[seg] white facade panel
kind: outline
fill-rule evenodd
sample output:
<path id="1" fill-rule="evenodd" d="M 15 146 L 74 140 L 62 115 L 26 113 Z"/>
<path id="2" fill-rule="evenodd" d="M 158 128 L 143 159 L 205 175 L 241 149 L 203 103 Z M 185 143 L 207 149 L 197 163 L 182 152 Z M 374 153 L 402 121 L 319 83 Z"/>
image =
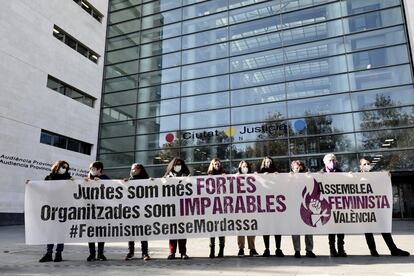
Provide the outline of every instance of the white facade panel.
<path id="1" fill-rule="evenodd" d="M 100 23 L 73 1 L 45 0 L 5 1 L 0 10 L 0 124 L 2 132 L 0 139 L 0 172 L 2 176 L 0 183 L 0 213 L 23 213 L 24 185 L 26 179 L 43 179 L 49 172 L 51 163 L 60 159 L 66 160 L 76 171 L 72 171 L 78 177 L 86 171 L 90 162 L 95 160 L 101 95 L 106 27 L 107 1 L 88 1 L 93 5 L 105 16 Z M 40 143 L 40 134 L 43 129 L 93 145 L 91 155 L 71 151 Z M 48 74 L 96 98 L 94 108 L 90 107 L 46 87 Z M 93 62 L 53 36 L 53 25 L 58 26 L 78 41 L 100 55 L 98 63 Z"/>

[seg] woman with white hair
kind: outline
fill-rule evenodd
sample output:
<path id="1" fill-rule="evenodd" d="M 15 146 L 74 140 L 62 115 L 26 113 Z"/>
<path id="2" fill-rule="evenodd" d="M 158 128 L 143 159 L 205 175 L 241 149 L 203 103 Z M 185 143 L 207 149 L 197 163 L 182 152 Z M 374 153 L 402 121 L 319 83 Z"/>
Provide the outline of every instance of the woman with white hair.
<path id="1" fill-rule="evenodd" d="M 329 240 L 330 252 L 331 257 L 347 257 L 347 255 L 344 249 L 344 234 L 329 234 L 328 236 Z M 329 173 L 342 172 L 338 166 L 336 156 L 332 153 L 330 153 L 325 155 L 323 159 L 324 167 L 320 172 L 325 173 Z M 336 250 L 335 241 L 337 237 L 337 246 L 338 250 Z"/>

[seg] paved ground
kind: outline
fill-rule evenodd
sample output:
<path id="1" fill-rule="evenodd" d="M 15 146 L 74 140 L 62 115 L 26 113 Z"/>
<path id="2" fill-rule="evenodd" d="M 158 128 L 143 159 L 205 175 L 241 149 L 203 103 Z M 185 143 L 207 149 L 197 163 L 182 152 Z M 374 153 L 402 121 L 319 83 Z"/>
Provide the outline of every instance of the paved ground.
<path id="1" fill-rule="evenodd" d="M 86 244 L 65 245 L 63 255 L 64 261 L 60 263 L 39 263 L 38 259 L 44 254 L 44 246 L 25 246 L 24 241 L 24 226 L 11 226 L 9 227 L 0 227 L 0 275 L 95 275 L 99 273 L 99 276 L 112 275 L 242 275 L 372 275 L 387 275 L 414 276 L 414 256 L 406 257 L 391 257 L 381 236 L 376 234 L 377 248 L 382 257 L 371 257 L 363 235 L 347 235 L 345 239 L 348 258 L 330 258 L 326 236 L 314 236 L 315 246 L 314 252 L 319 256 L 315 259 L 304 258 L 298 259 L 292 258 L 293 252 L 291 237 L 285 235 L 282 239 L 282 249 L 287 256 L 283 258 L 267 257 L 236 257 L 238 249 L 235 237 L 228 237 L 226 241 L 225 259 L 208 259 L 208 239 L 188 239 L 188 255 L 192 258 L 188 260 L 165 260 L 168 253 L 168 245 L 166 241 L 153 241 L 149 243 L 152 260 L 144 262 L 141 258 L 128 261 L 123 260 L 127 250 L 127 243 L 117 243 L 107 244 L 105 253 L 109 260 L 105 262 L 87 263 L 88 249 Z M 414 221 L 406 222 L 396 221 L 393 226 L 394 230 L 394 240 L 399 247 L 414 253 Z M 263 244 L 262 237 L 257 237 L 256 246 L 259 253 L 263 252 Z"/>

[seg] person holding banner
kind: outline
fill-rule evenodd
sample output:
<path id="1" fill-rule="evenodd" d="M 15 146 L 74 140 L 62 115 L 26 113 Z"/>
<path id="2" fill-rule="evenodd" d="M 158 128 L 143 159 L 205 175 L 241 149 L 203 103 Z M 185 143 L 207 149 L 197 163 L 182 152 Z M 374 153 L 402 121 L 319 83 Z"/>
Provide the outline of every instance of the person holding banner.
<path id="1" fill-rule="evenodd" d="M 213 159 L 212 159 L 209 165 L 207 172 L 208 175 L 221 175 L 225 174 L 224 168 L 223 168 L 220 160 L 216 158 L 215 158 Z M 219 237 L 219 252 L 217 256 L 219 258 L 225 257 L 224 256 L 225 238 L 226 237 L 223 236 Z M 215 256 L 215 237 L 211 237 L 210 240 L 210 253 L 209 258 L 214 258 Z"/>
<path id="2" fill-rule="evenodd" d="M 399 249 L 395 244 L 392 237 L 391 233 L 381 233 L 382 236 L 386 244 L 389 249 L 392 256 L 410 256 L 410 253 L 406 251 Z M 374 238 L 373 233 L 365 233 L 365 238 L 371 254 L 371 256 L 378 257 L 380 256 L 376 249 L 375 239 Z M 359 165 L 360 172 L 369 172 L 373 169 L 372 168 L 370 161 L 364 158 L 361 159 L 360 160 L 360 167 Z"/>
<path id="3" fill-rule="evenodd" d="M 110 178 L 104 174 L 103 173 L 103 163 L 98 161 L 94 161 L 96 162 L 91 163 L 89 169 L 88 177 L 87 180 L 109 180 Z M 104 242 L 98 242 L 98 254 L 96 259 L 96 253 L 95 244 L 93 241 L 92 243 L 88 243 L 89 247 L 89 250 L 90 254 L 87 259 L 88 262 L 98 260 L 105 261 L 108 259 L 103 255 L 104 249 Z"/>
<path id="4" fill-rule="evenodd" d="M 251 165 L 246 161 L 242 160 L 238 165 L 237 174 L 249 174 L 253 173 L 251 167 Z M 247 236 L 248 245 L 249 251 L 250 249 L 249 255 L 253 257 L 254 256 L 259 256 L 255 248 L 255 236 Z M 238 256 L 244 256 L 245 238 L 245 236 L 238 236 L 237 240 L 239 249 Z"/>
<path id="5" fill-rule="evenodd" d="M 262 161 L 260 168 L 258 172 L 259 173 L 267 174 L 270 173 L 278 173 L 275 165 L 273 160 L 270 156 L 266 156 Z M 275 255 L 278 257 L 284 257 L 284 253 L 281 249 L 281 235 L 274 235 L 275 239 L 276 247 Z M 270 236 L 268 235 L 264 235 L 263 237 L 265 248 L 263 255 L 265 257 L 269 257 L 270 255 L 270 249 L 269 251 L 270 245 Z"/>
<path id="6" fill-rule="evenodd" d="M 143 165 L 138 163 L 134 163 L 131 167 L 130 176 L 129 180 L 146 179 L 150 179 L 150 178 L 145 169 Z M 141 245 L 142 257 L 144 261 L 150 260 L 150 257 L 148 253 L 148 241 L 141 241 Z M 129 251 L 125 258 L 125 260 L 130 260 L 133 258 L 135 249 L 135 242 L 133 241 L 129 241 L 128 244 Z M 126 182 L 129 179 L 125 179 Z"/>
<path id="7" fill-rule="evenodd" d="M 66 161 L 62 160 L 58 160 L 52 165 L 50 174 L 44 178 L 46 179 L 44 180 L 68 180 L 73 179 L 69 173 L 69 169 L 70 169 L 69 165 Z M 57 244 L 56 249 L 55 259 L 53 261 L 53 250 L 54 244 L 47 244 L 47 249 L 46 254 L 38 261 L 41 262 L 50 262 L 52 261 L 57 262 L 61 262 L 62 260 L 62 252 L 64 248 L 64 244 L 63 243 L 61 244 Z"/>
<path id="8" fill-rule="evenodd" d="M 316 256 L 313 252 L 313 236 L 311 235 L 305 235 L 305 243 L 306 257 L 315 258 Z M 307 171 L 304 162 L 303 162 L 299 160 L 295 160 L 291 162 L 291 172 L 294 173 L 303 173 Z M 301 258 L 300 249 L 301 251 L 300 236 L 301 235 L 292 235 L 292 240 L 295 253 L 294 256 L 296 258 Z"/>
<path id="9" fill-rule="evenodd" d="M 190 171 L 187 166 L 183 160 L 177 157 L 174 157 L 170 162 L 167 167 L 165 172 L 164 177 L 181 177 L 190 176 Z M 169 240 L 169 247 L 170 253 L 166 259 L 171 260 L 176 258 L 175 256 L 178 242 L 179 252 L 181 255 L 181 259 L 189 259 L 189 256 L 186 254 L 187 250 L 186 246 L 187 240 L 188 239 L 181 239 L 177 240 Z"/>
<path id="10" fill-rule="evenodd" d="M 330 249 L 330 253 L 331 257 L 347 257 L 347 255 L 344 249 L 344 234 L 329 234 L 328 236 Z M 342 172 L 338 167 L 336 157 L 333 153 L 330 153 L 325 155 L 323 159 L 324 167 L 320 172 L 323 173 L 329 173 Z M 337 242 L 338 250 L 336 250 L 335 244 L 335 240 L 337 236 Z"/>

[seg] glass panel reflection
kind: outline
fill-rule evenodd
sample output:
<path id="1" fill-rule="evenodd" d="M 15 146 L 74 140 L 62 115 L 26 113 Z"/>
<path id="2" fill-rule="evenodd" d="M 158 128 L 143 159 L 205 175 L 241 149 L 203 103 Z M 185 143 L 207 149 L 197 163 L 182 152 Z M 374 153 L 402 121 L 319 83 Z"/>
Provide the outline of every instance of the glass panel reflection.
<path id="1" fill-rule="evenodd" d="M 104 94 L 103 96 L 104 98 L 103 102 L 105 106 L 126 105 L 124 104 L 136 103 L 137 101 L 137 90 L 135 89 L 133 90 L 129 90 L 121 92 L 115 93 Z"/>
<path id="2" fill-rule="evenodd" d="M 127 153 L 107 154 L 100 154 L 99 156 L 99 160 L 103 163 L 105 167 L 113 167 L 130 166 L 134 161 L 134 153 L 130 152 L 132 153 Z"/>
<path id="3" fill-rule="evenodd" d="M 129 137 L 114 138 L 106 139 L 101 139 L 100 142 L 100 153 L 106 153 L 123 152 L 134 151 L 135 136 L 131 136 Z"/>
<path id="4" fill-rule="evenodd" d="M 222 93 L 217 93 L 198 96 L 181 98 L 181 112 L 185 112 L 198 111 L 212 109 L 224 108 L 229 106 L 229 92 L 224 92 Z"/>
<path id="5" fill-rule="evenodd" d="M 167 148 L 165 149 L 153 151 L 143 151 L 135 152 L 135 160 L 138 160 L 144 164 L 152 165 L 153 164 L 163 164 L 167 165 L 174 157 L 179 156 L 179 150 L 177 149 L 171 148 Z"/>
<path id="6" fill-rule="evenodd" d="M 113 92 L 122 90 L 126 90 L 135 88 L 137 85 L 137 76 L 132 75 L 132 76 L 117 78 L 105 80 L 105 82 L 104 93 Z"/>
<path id="7" fill-rule="evenodd" d="M 345 92 L 349 91 L 349 87 L 348 78 L 347 74 L 342 74 L 340 75 L 326 76 L 322 77 L 290 82 L 286 82 L 286 87 L 287 95 L 288 99 L 300 98 L 313 96 L 333 94 L 338 93 Z"/>
<path id="8" fill-rule="evenodd" d="M 285 13 L 282 14 L 281 20 L 284 28 L 290 28 L 317 23 L 323 21 L 325 21 L 341 17 L 340 2 L 330 4 L 306 9 L 293 12 Z"/>
<path id="9" fill-rule="evenodd" d="M 230 24 L 233 24 L 242 22 L 259 18 L 275 15 L 280 12 L 281 5 L 280 1 L 269 1 L 264 3 L 248 6 L 244 8 L 237 9 L 229 11 L 229 18 Z"/>
<path id="10" fill-rule="evenodd" d="M 259 105 L 242 107 L 232 108 L 231 112 L 232 124 L 239 124 L 255 122 L 273 121 L 282 119 L 286 117 L 286 102 L 279 102 L 277 103 L 263 104 Z"/>
<path id="11" fill-rule="evenodd" d="M 105 62 L 108 64 L 137 59 L 138 59 L 139 55 L 139 47 L 134 47 L 132 48 L 122 49 L 120 50 L 108 52 L 107 53 Z"/>
<path id="12" fill-rule="evenodd" d="M 409 106 L 407 107 L 396 108 L 386 109 L 382 109 L 369 111 L 369 110 L 361 112 L 354 113 L 355 123 L 355 130 L 364 130 L 388 128 L 396 127 L 409 126 L 414 125 L 414 106 Z"/>
<path id="13" fill-rule="evenodd" d="M 226 74 L 222 76 L 216 76 L 208 78 L 199 79 L 187 81 L 181 83 L 182 95 L 183 96 L 193 95 L 206 93 L 220 91 L 229 90 L 229 78 Z"/>
<path id="14" fill-rule="evenodd" d="M 191 65 L 183 66 L 182 69 L 182 79 L 185 80 L 196 78 L 200 78 L 214 75 L 218 75 L 228 73 L 228 59 L 220 59 L 222 60 L 218 60 L 209 62 L 199 63 Z"/>
<path id="15" fill-rule="evenodd" d="M 400 85 L 408 84 L 412 82 L 411 69 L 409 65 L 403 65 L 399 66 L 396 66 L 384 68 L 367 70 L 354 73 L 349 73 L 349 77 L 350 85 L 351 90 L 358 90 L 365 89 L 380 88 L 389 86 Z"/>
<path id="16" fill-rule="evenodd" d="M 412 147 L 414 144 L 414 128 L 408 128 L 406 129 L 402 129 L 386 130 L 365 132 L 357 133 L 356 137 L 357 139 L 358 150 L 364 151 L 365 150 L 374 150 L 379 149 L 386 150 L 391 149 Z"/>
<path id="17" fill-rule="evenodd" d="M 110 65 L 105 67 L 105 78 L 109 78 L 125 76 L 138 73 L 138 61 L 133 61 L 129 62 L 121 63 L 114 65 Z"/>
<path id="18" fill-rule="evenodd" d="M 231 98 L 232 106 L 237 106 L 242 105 L 263 103 L 270 102 L 280 101 L 286 99 L 285 84 L 278 84 L 274 85 L 270 85 L 250 88 L 237 90 L 231 90 Z"/>
<path id="19" fill-rule="evenodd" d="M 100 131 L 100 137 L 103 138 L 113 137 L 120 136 L 134 135 L 135 133 L 135 122 L 131 120 L 130 121 L 126 121 L 113 123 L 105 124 L 101 124 Z"/>
<path id="20" fill-rule="evenodd" d="M 366 69 L 370 69 L 373 68 L 399 64 L 409 62 L 409 59 L 406 45 L 401 45 L 399 46 L 389 47 L 355 53 L 347 56 L 348 62 L 348 70 L 350 71 Z"/>
<path id="21" fill-rule="evenodd" d="M 229 109 L 221 109 L 223 110 L 206 111 L 202 112 L 190 113 L 181 115 L 181 129 L 190 129 L 208 127 L 221 126 L 230 124 Z"/>
<path id="22" fill-rule="evenodd" d="M 351 0 L 341 1 L 342 7 L 342 12 L 344 16 L 349 15 L 351 15 L 361 13 L 365 13 L 371 11 L 385 8 L 393 6 L 399 5 L 400 0 L 371 0 L 367 1 Z"/>
<path id="23" fill-rule="evenodd" d="M 309 137 L 290 139 L 290 143 L 289 147 L 292 155 L 323 153 L 354 151 L 355 149 L 355 141 L 354 134 L 341 134 L 339 135 L 331 135 L 315 137 Z"/>
<path id="24" fill-rule="evenodd" d="M 402 16 L 400 7 L 396 7 L 398 8 L 393 8 L 385 10 L 372 12 L 350 17 L 344 19 L 344 27 L 346 33 L 350 33 L 360 31 L 366 31 L 372 29 L 400 24 L 402 23 Z"/>
<path id="25" fill-rule="evenodd" d="M 140 34 L 141 33 L 137 32 L 136 33 L 128 34 L 128 35 L 111 38 L 107 39 L 107 49 L 108 51 L 126 47 L 137 46 L 139 45 Z"/>
<path id="26" fill-rule="evenodd" d="M 351 111 L 350 98 L 348 94 L 341 94 L 343 95 L 328 96 L 313 98 L 297 100 L 288 101 L 288 107 L 289 117 L 299 117 L 317 115 L 323 115 L 333 113 L 339 113 Z"/>
<path id="27" fill-rule="evenodd" d="M 190 50 L 184 51 L 182 53 L 182 60 L 183 64 L 193 63 L 197 62 L 201 62 L 216 59 L 223 58 L 228 56 L 228 44 L 226 43 L 221 43 L 219 44 L 210 46 L 202 47 Z"/>
<path id="28" fill-rule="evenodd" d="M 248 143 L 241 143 L 233 144 L 232 150 L 233 152 L 233 158 L 243 159 L 246 158 L 252 158 L 263 157 L 268 155 L 273 156 L 288 156 L 288 146 L 287 140 L 275 140 L 273 141 L 258 142 Z"/>
<path id="29" fill-rule="evenodd" d="M 142 56 L 140 57 L 148 57 L 150 56 L 163 54 L 171 52 L 180 50 L 181 48 L 181 38 L 177 37 L 178 38 L 174 38 L 155 42 L 151 43 L 144 44 L 140 46 L 141 51 L 140 55 Z"/>
<path id="30" fill-rule="evenodd" d="M 209 16 L 205 16 L 198 18 L 186 21 L 183 22 L 183 34 L 188 34 L 190 33 L 203 31 L 214 28 L 222 27 L 227 25 L 228 21 L 227 12 L 221 12 L 223 13 L 214 14 Z"/>
<path id="31" fill-rule="evenodd" d="M 141 19 L 136 19 L 134 20 L 125 22 L 113 25 L 108 26 L 108 37 L 112 37 L 138 31 L 141 29 Z"/>
<path id="32" fill-rule="evenodd" d="M 354 34 L 345 36 L 345 44 L 347 52 L 375 48 L 403 43 L 406 41 L 405 36 L 404 26 L 395 26 L 397 27 L 392 27 L 373 31 Z"/>
<path id="33" fill-rule="evenodd" d="M 103 123 L 108 122 L 121 121 L 134 119 L 136 116 L 136 105 L 126 105 L 128 106 L 109 107 L 105 107 L 102 111 L 102 117 L 101 119 Z"/>
<path id="34" fill-rule="evenodd" d="M 192 18 L 211 14 L 227 10 L 228 6 L 228 0 L 218 0 L 214 1 L 210 1 L 206 3 L 203 3 L 195 5 L 188 6 L 183 8 L 183 19 L 188 19 Z"/>
<path id="35" fill-rule="evenodd" d="M 157 117 L 146 119 L 137 120 L 136 123 L 137 124 L 136 133 L 139 134 L 157 133 L 162 132 L 175 131 L 179 129 L 179 118 L 178 114 L 173 116 L 169 116 Z"/>
<path id="36" fill-rule="evenodd" d="M 290 132 L 290 136 L 314 135 L 323 134 L 337 133 L 344 132 L 353 132 L 353 118 L 351 113 L 346 114 L 332 115 L 327 115 L 315 117 L 311 117 L 301 118 L 289 121 L 290 126 L 289 128 Z"/>
<path id="37" fill-rule="evenodd" d="M 194 162 L 209 161 L 214 158 L 217 158 L 221 160 L 226 160 L 230 159 L 230 150 L 231 146 L 227 144 L 224 144 L 215 146 L 211 145 L 205 146 L 200 146 L 193 148 L 182 148 L 181 150 L 182 158 L 187 162 Z"/>
<path id="38" fill-rule="evenodd" d="M 183 49 L 185 49 L 213 44 L 214 43 L 225 42 L 227 39 L 228 28 L 226 26 L 225 28 L 215 29 L 216 30 L 205 31 L 193 34 L 187 35 L 182 37 Z"/>
<path id="39" fill-rule="evenodd" d="M 351 94 L 353 110 L 357 110 L 372 109 L 384 108 L 397 107 L 397 106 L 414 104 L 414 87 L 412 85 L 395 88 L 381 89 L 371 91 L 365 91 Z"/>

